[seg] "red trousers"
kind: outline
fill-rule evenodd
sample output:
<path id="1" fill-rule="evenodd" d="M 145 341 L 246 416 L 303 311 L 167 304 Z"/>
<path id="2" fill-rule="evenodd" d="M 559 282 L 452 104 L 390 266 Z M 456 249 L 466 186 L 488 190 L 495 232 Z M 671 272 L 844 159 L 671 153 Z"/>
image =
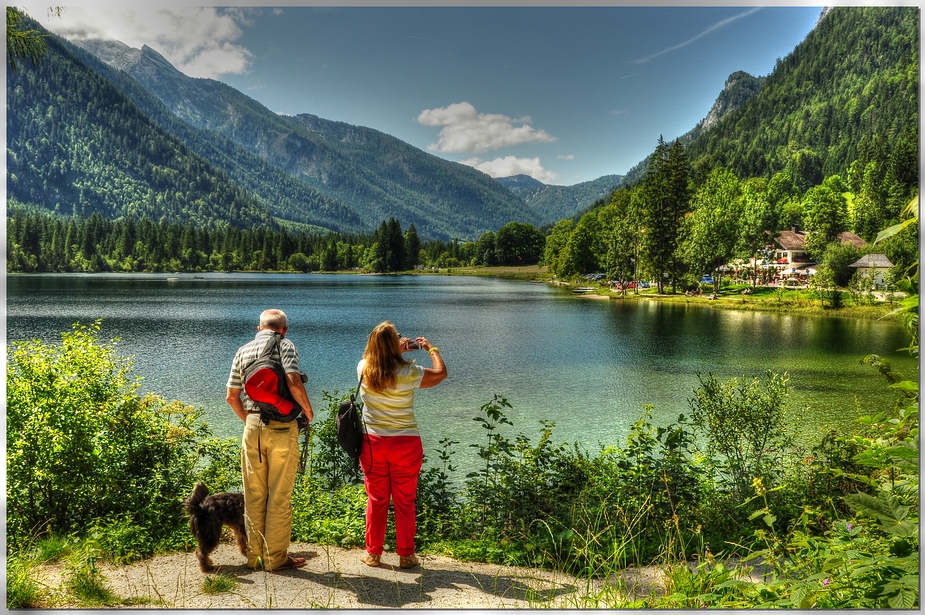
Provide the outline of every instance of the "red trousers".
<path id="1" fill-rule="evenodd" d="M 383 550 L 390 500 L 393 506 L 396 530 L 396 554 L 400 556 L 412 556 L 415 550 L 416 514 L 415 504 L 418 481 L 423 459 L 423 449 L 420 436 L 379 436 L 366 434 L 364 438 L 364 447 L 360 457 L 361 466 L 364 473 L 364 483 L 368 498 L 366 514 L 366 551 L 371 554 L 381 554 Z"/>

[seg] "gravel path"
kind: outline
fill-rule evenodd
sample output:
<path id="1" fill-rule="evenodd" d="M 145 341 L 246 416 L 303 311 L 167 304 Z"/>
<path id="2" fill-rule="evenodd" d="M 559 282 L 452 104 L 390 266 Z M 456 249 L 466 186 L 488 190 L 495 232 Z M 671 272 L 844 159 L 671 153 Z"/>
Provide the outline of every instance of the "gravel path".
<path id="1" fill-rule="evenodd" d="M 227 609 L 247 608 L 264 609 L 344 608 L 349 609 L 394 608 L 425 608 L 429 609 L 574 608 L 602 606 L 597 604 L 583 604 L 581 597 L 596 594 L 602 583 L 575 579 L 558 572 L 485 564 L 465 563 L 441 556 L 419 556 L 423 565 L 412 569 L 398 569 L 398 557 L 393 553 L 384 553 L 380 568 L 370 568 L 360 562 L 363 550 L 293 543 L 289 553 L 307 558 L 307 565 L 300 569 L 267 573 L 247 568 L 242 557 L 231 544 L 223 542 L 211 557 L 221 574 L 235 580 L 234 588 L 221 593 L 204 593 L 203 582 L 208 575 L 201 573 L 193 553 L 159 556 L 127 566 L 100 565 L 108 587 L 128 608 Z M 657 573 L 653 570 L 628 570 L 624 577 L 637 594 L 646 594 L 657 587 Z M 39 576 L 53 595 L 61 596 L 61 565 L 39 567 Z M 69 606 L 56 601 L 55 606 Z"/>

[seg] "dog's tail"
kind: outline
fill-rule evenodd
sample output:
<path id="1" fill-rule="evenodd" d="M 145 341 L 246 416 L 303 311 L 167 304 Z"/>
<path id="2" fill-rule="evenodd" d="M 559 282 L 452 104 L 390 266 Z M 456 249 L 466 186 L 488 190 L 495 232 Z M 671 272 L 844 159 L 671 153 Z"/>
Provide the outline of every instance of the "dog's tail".
<path id="1" fill-rule="evenodd" d="M 201 503 L 209 494 L 208 489 L 204 483 L 198 482 L 191 495 L 186 501 L 184 507 L 188 513 L 192 515 L 203 512 L 201 508 Z"/>

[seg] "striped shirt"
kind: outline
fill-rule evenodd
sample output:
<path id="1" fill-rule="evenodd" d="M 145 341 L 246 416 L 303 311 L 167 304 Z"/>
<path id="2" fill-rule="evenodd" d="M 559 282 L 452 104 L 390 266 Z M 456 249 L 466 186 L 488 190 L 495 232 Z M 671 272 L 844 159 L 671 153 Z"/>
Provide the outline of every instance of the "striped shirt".
<path id="1" fill-rule="evenodd" d="M 274 331 L 266 329 L 258 332 L 254 339 L 238 349 L 233 360 L 226 388 L 244 390 L 244 372 L 265 350 L 268 344 L 272 344 L 274 336 L 280 335 Z M 298 353 L 294 344 L 291 340 L 282 337 L 270 357 L 279 361 L 286 373 L 300 373 Z M 244 392 L 242 401 L 247 412 L 255 412 L 259 411 L 253 401 Z"/>
<path id="2" fill-rule="evenodd" d="M 371 391 L 361 384 L 359 393 L 363 404 L 363 420 L 369 434 L 383 436 L 419 436 L 413 405 L 415 388 L 419 388 L 424 377 L 425 367 L 414 364 L 399 367 L 397 371 L 397 380 L 395 388 L 383 391 Z M 360 360 L 357 369 L 358 380 L 363 371 L 365 360 Z"/>

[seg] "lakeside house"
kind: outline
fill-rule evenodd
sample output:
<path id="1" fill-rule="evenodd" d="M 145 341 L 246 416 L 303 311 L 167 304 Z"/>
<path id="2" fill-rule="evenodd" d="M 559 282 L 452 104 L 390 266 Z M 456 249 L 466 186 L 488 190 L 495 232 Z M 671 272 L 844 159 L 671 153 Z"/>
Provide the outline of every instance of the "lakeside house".
<path id="1" fill-rule="evenodd" d="M 848 266 L 857 269 L 860 275 L 868 277 L 872 280 L 874 289 L 882 289 L 886 287 L 884 276 L 893 265 L 886 255 L 878 253 L 865 255 L 855 262 Z"/>
<path id="2" fill-rule="evenodd" d="M 778 247 L 775 252 L 772 264 L 777 270 L 776 277 L 783 278 L 805 278 L 815 273 L 816 262 L 807 254 L 805 247 L 807 236 L 807 232 L 794 225 L 790 230 L 779 231 L 774 240 Z M 852 245 L 858 249 L 862 248 L 866 243 L 863 239 L 851 232 L 846 231 L 839 234 L 838 238 L 840 242 Z"/>

